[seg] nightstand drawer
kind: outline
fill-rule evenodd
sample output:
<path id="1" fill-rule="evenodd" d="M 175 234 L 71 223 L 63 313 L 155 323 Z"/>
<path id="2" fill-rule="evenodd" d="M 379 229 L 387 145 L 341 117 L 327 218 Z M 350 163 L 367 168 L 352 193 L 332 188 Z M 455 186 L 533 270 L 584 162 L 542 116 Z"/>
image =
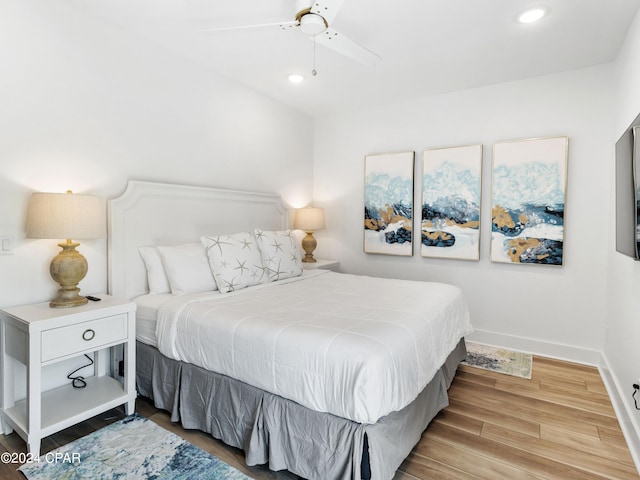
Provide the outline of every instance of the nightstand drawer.
<path id="1" fill-rule="evenodd" d="M 44 331 L 41 334 L 42 356 L 41 361 L 45 362 L 76 353 L 89 349 L 97 350 L 103 346 L 118 341 L 124 341 L 127 337 L 127 314 L 122 314 Z"/>

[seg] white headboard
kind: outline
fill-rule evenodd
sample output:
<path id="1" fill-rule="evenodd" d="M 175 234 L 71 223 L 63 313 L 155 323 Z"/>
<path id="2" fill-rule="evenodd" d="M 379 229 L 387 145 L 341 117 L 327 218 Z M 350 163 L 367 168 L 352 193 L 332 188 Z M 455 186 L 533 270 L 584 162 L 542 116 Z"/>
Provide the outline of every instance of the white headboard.
<path id="1" fill-rule="evenodd" d="M 203 187 L 136 181 L 129 181 L 123 194 L 108 201 L 108 255 L 109 271 L 108 288 L 111 295 L 130 299 L 147 292 L 146 270 L 138 251 L 139 246 L 170 245 L 191 242 L 199 242 L 202 235 L 230 234 L 260 228 L 266 230 L 277 230 L 286 229 L 288 225 L 288 212 L 278 195 L 254 192 L 237 191 Z"/>

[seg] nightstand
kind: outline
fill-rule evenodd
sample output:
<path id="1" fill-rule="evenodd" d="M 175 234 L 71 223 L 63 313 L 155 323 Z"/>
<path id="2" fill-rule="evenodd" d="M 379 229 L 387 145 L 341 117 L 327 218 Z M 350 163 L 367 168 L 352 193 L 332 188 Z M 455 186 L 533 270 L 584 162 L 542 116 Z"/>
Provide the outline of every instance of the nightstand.
<path id="1" fill-rule="evenodd" d="M 337 272 L 339 271 L 340 262 L 335 260 L 319 259 L 315 262 L 302 262 L 303 268 L 308 270 L 321 269 L 329 270 Z"/>
<path id="2" fill-rule="evenodd" d="M 10 433 L 14 429 L 26 441 L 30 453 L 39 456 L 41 439 L 98 414 L 124 404 L 128 415 L 134 412 L 136 395 L 135 386 L 135 303 L 114 298 L 107 295 L 98 295 L 103 300 L 72 308 L 50 308 L 48 302 L 0 310 L 0 373 L 2 381 L 2 394 L 0 406 L 0 418 L 5 433 Z M 94 352 L 95 376 L 86 378 L 86 388 L 75 388 L 70 384 L 44 392 L 41 388 L 42 368 L 55 363 Z M 109 347 L 124 344 L 124 383 L 109 376 Z M 14 378 L 17 361 L 26 366 L 27 382 L 27 395 L 24 400 L 15 401 Z"/>

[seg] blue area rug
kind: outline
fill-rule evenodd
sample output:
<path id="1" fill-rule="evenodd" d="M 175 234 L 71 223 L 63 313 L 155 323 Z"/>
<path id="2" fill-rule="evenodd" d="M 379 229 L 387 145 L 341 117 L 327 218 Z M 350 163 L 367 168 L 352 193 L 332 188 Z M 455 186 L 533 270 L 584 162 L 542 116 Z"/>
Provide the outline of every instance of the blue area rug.
<path id="1" fill-rule="evenodd" d="M 252 480 L 248 476 L 151 421 L 137 414 L 134 414 L 40 457 L 40 461 L 23 465 L 18 469 L 30 480 L 73 480 L 77 479 L 110 480 Z"/>

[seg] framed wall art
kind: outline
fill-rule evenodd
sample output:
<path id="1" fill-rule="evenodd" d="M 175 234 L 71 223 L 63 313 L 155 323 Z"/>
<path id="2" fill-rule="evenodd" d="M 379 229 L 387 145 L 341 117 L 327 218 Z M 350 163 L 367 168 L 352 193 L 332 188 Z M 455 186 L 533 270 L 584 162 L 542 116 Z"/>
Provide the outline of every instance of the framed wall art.
<path id="1" fill-rule="evenodd" d="M 495 143 L 493 150 L 492 177 L 492 223 L 491 260 L 495 262 L 562 265 L 564 256 L 564 220 L 568 149 L 568 136 Z"/>
<path id="2" fill-rule="evenodd" d="M 423 177 L 421 235 L 421 255 L 427 257 L 473 260 L 479 260 L 480 251 L 479 246 L 482 156 L 482 145 L 467 146 L 426 150 L 423 153 Z"/>
<path id="3" fill-rule="evenodd" d="M 366 155 L 365 160 L 364 238 L 364 252 L 369 253 L 411 256 L 413 252 L 412 242 L 413 202 L 413 177 L 415 152 L 404 152 Z"/>

